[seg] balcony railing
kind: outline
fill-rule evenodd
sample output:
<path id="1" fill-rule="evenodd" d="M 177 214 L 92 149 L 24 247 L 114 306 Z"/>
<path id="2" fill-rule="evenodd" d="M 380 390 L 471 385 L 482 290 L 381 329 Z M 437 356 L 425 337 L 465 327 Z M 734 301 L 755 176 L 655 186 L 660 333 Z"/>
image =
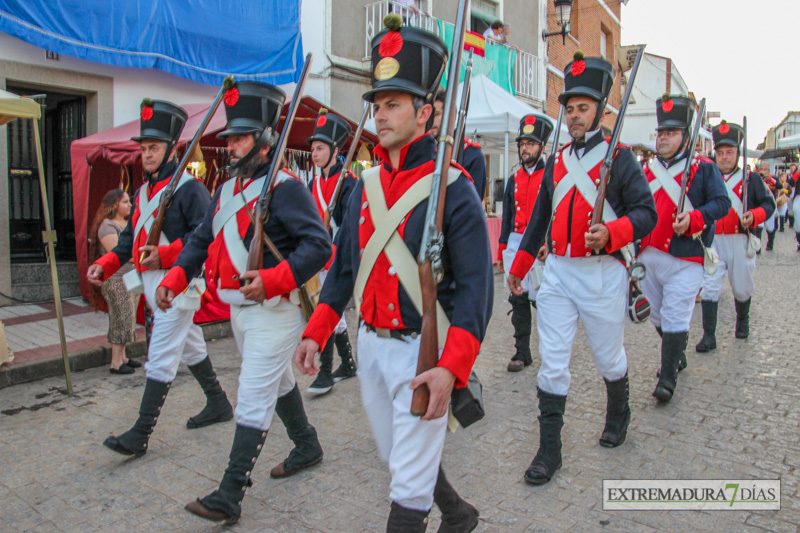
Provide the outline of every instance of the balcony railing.
<path id="1" fill-rule="evenodd" d="M 421 12 L 415 13 L 411 8 L 389 0 L 384 0 L 365 5 L 366 14 L 365 21 L 365 49 L 364 60 L 369 60 L 371 56 L 371 41 L 383 28 L 383 19 L 387 14 L 395 13 L 400 15 L 406 25 L 423 29 L 441 37 L 440 20 L 436 18 Z M 543 101 L 545 86 L 543 82 L 545 73 L 543 60 L 535 55 L 525 51 L 513 48 L 515 55 L 510 78 L 515 96 L 536 100 Z M 498 46 L 508 48 L 510 52 L 512 47 L 492 41 L 489 39 L 486 44 L 487 48 Z M 452 23 L 444 22 L 448 26 L 452 27 Z"/>

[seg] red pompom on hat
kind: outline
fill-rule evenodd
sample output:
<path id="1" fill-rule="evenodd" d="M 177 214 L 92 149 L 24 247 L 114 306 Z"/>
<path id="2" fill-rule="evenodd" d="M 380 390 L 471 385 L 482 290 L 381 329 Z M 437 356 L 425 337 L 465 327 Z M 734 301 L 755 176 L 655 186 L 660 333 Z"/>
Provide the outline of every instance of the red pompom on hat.
<path id="1" fill-rule="evenodd" d="M 239 93 L 238 88 L 234 87 L 225 92 L 224 98 L 224 102 L 227 107 L 232 107 L 238 102 L 239 98 Z"/>
<path id="2" fill-rule="evenodd" d="M 326 115 L 322 114 L 324 115 L 319 115 L 317 120 L 316 123 L 316 127 L 319 128 L 323 127 L 326 123 L 327 119 Z"/>
<path id="3" fill-rule="evenodd" d="M 730 127 L 727 123 L 723 121 L 720 126 L 719 128 L 719 132 L 724 135 L 729 133 L 730 129 Z"/>
<path id="4" fill-rule="evenodd" d="M 666 100 L 662 101 L 662 107 L 663 111 L 667 113 L 671 112 L 674 106 L 674 102 L 670 99 L 671 100 Z"/>
<path id="5" fill-rule="evenodd" d="M 577 60 L 579 61 L 574 61 L 571 67 L 571 74 L 576 77 L 582 74 L 585 70 L 586 64 L 584 60 Z"/>
<path id="6" fill-rule="evenodd" d="M 146 106 L 141 109 L 141 119 L 144 121 L 148 121 L 153 118 L 154 112 L 153 108 L 149 106 Z"/>
<path id="7" fill-rule="evenodd" d="M 397 31 L 389 31 L 380 42 L 379 47 L 379 53 L 381 57 L 391 57 L 397 54 L 402 49 L 404 42 L 402 35 Z"/>
<path id="8" fill-rule="evenodd" d="M 531 115 L 525 118 L 525 124 L 528 125 L 534 125 L 536 122 L 536 117 Z"/>

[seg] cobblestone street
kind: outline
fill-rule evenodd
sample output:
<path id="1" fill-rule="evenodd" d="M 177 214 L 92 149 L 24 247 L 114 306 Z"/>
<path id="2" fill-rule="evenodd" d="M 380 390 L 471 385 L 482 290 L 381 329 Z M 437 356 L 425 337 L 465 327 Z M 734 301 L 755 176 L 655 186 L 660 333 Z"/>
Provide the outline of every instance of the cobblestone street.
<path id="1" fill-rule="evenodd" d="M 476 425 L 448 436 L 443 463 L 455 488 L 481 511 L 480 532 L 565 531 L 797 531 L 800 524 L 800 392 L 797 384 L 798 330 L 797 281 L 800 277 L 800 258 L 791 229 L 777 234 L 775 251 L 759 255 L 749 340 L 734 340 L 735 311 L 729 286 L 720 303 L 717 350 L 710 355 L 695 354 L 694 347 L 701 335 L 700 306 L 695 309 L 688 349 L 689 368 L 681 373 L 675 398 L 667 406 L 657 406 L 652 394 L 660 361 L 660 340 L 651 324 L 626 326 L 633 418 L 625 445 L 611 450 L 597 445 L 605 417 L 605 387 L 592 364 L 583 333 L 579 331 L 574 348 L 572 389 L 568 398 L 563 435 L 564 466 L 549 484 L 535 488 L 521 479 L 538 446 L 536 390 L 536 364 L 515 375 L 505 371 L 513 344 L 506 290 L 497 274 L 494 314 L 476 369 L 484 385 L 487 417 Z M 138 459 L 126 459 L 101 446 L 107 434 L 124 432 L 135 420 L 145 379 L 141 371 L 130 377 L 111 376 L 104 367 L 74 374 L 75 397 L 66 396 L 62 377 L 0 389 L 0 531 L 95 532 L 217 531 L 223 529 L 185 512 L 184 504 L 215 489 L 226 466 L 235 422 L 189 431 L 185 420 L 202 408 L 203 394 L 185 367 L 180 368 L 146 455 Z M 383 531 L 388 513 L 388 472 L 378 457 L 361 404 L 357 378 L 337 384 L 329 396 L 304 400 L 311 422 L 316 426 L 326 453 L 323 463 L 286 480 L 271 480 L 268 471 L 290 451 L 290 441 L 277 418 L 253 473 L 254 483 L 243 503 L 243 517 L 232 531 L 329 532 Z M 727 511 L 611 512 L 601 510 L 602 479 L 781 479 L 782 510 L 774 512 Z M 235 400 L 239 360 L 233 338 L 208 344 L 225 391 Z M 434 509 L 427 531 L 437 531 L 439 512 Z M 355 314 L 347 314 L 354 340 Z M 311 380 L 299 375 L 303 392 Z M 534 327 L 533 348 L 539 346 Z"/>

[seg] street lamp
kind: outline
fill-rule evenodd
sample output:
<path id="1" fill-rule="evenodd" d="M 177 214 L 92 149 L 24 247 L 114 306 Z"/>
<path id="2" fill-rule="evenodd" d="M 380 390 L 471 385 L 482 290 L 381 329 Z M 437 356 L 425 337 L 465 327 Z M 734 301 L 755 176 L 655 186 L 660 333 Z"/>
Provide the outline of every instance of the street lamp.
<path id="1" fill-rule="evenodd" d="M 549 36 L 562 35 L 562 44 L 565 44 L 565 38 L 569 31 L 569 26 L 573 1 L 574 0 L 554 0 L 557 23 L 561 26 L 561 31 L 550 33 L 543 31 L 542 36 L 545 41 Z"/>

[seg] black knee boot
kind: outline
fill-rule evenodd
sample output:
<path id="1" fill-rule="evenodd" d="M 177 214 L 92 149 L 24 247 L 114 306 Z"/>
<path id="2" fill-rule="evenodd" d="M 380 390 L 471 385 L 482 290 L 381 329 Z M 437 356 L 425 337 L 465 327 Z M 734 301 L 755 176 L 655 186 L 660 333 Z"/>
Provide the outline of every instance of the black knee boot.
<path id="1" fill-rule="evenodd" d="M 292 391 L 278 399 L 275 412 L 286 427 L 287 433 L 295 446 L 287 458 L 270 472 L 271 478 L 282 478 L 291 476 L 303 469 L 321 462 L 323 455 L 323 451 L 318 439 L 316 430 L 308 421 L 299 388 L 296 384 Z"/>
<path id="2" fill-rule="evenodd" d="M 718 308 L 719 302 L 707 300 L 701 301 L 702 314 L 703 336 L 701 340 L 696 346 L 696 351 L 702 353 L 708 352 L 716 348 L 716 342 L 715 333 L 717 322 Z"/>
<path id="3" fill-rule="evenodd" d="M 684 351 L 680 360 L 678 368 L 678 373 L 688 367 L 688 363 L 685 351 Z M 663 331 L 661 327 L 655 327 L 660 337 L 663 339 Z M 660 377 L 660 368 L 657 372 L 656 377 Z"/>
<path id="4" fill-rule="evenodd" d="M 685 355 L 689 332 L 674 333 L 664 332 L 662 341 L 661 360 L 661 368 L 658 383 L 653 393 L 656 398 L 663 402 L 668 402 L 672 397 L 676 388 L 678 367 L 682 356 Z"/>
<path id="5" fill-rule="evenodd" d="M 528 298 L 528 292 L 518 296 L 512 293 L 509 297 L 509 301 L 512 305 L 511 317 L 512 326 L 514 327 L 515 349 L 515 353 L 508 365 L 507 370 L 513 372 L 521 371 L 523 368 L 532 364 L 532 357 L 530 347 L 530 342 L 532 318 L 531 304 Z"/>
<path id="6" fill-rule="evenodd" d="M 186 424 L 189 429 L 199 428 L 220 422 L 230 421 L 234 417 L 233 409 L 227 397 L 218 380 L 212 364 L 208 356 L 198 364 L 189 366 L 190 371 L 200 385 L 206 396 L 206 405 L 200 413 L 190 418 Z"/>
<path id="7" fill-rule="evenodd" d="M 629 382 L 627 372 L 624 377 L 618 380 L 611 382 L 604 379 L 607 391 L 607 411 L 605 425 L 599 444 L 605 447 L 616 447 L 624 443 L 631 416 L 631 412 L 629 406 Z"/>
<path id="8" fill-rule="evenodd" d="M 735 337 L 741 339 L 746 339 L 749 335 L 749 315 L 751 300 L 750 298 L 746 301 L 740 302 L 742 301 L 735 300 L 735 308 L 737 316 L 735 331 Z"/>
<path id="9" fill-rule="evenodd" d="M 540 445 L 536 455 L 525 473 L 524 478 L 526 482 L 536 485 L 545 484 L 551 479 L 557 469 L 561 468 L 562 464 L 561 445 L 561 430 L 563 426 L 563 415 L 565 411 L 566 397 L 552 394 L 536 389 L 539 400 Z"/>
<path id="10" fill-rule="evenodd" d="M 434 492 L 434 501 L 439 508 L 442 514 L 441 524 L 437 533 L 464 533 L 473 531 L 479 523 L 479 512 L 470 504 L 461 498 L 448 481 L 443 470 L 440 465 Z"/>
<path id="11" fill-rule="evenodd" d="M 218 488 L 210 494 L 186 505 L 186 509 L 196 515 L 212 521 L 224 521 L 229 524 L 237 522 L 241 515 L 241 504 L 247 487 L 252 485 L 250 475 L 263 446 L 268 431 L 237 425 L 229 457 L 229 463 Z"/>
<path id="12" fill-rule="evenodd" d="M 102 443 L 107 447 L 121 454 L 140 456 L 147 452 L 149 438 L 152 433 L 171 384 L 157 381 L 151 379 L 147 379 L 140 406 L 139 417 L 132 428 L 119 436 L 110 436 Z"/>
<path id="13" fill-rule="evenodd" d="M 356 362 L 352 354 L 352 349 L 347 331 L 334 335 L 334 341 L 337 351 L 342 362 L 338 368 L 334 371 L 332 375 L 334 383 L 346 379 L 356 376 L 357 370 Z"/>
<path id="14" fill-rule="evenodd" d="M 332 373 L 332 369 L 334 342 L 334 336 L 331 336 L 320 354 L 319 360 L 320 360 L 319 370 L 316 378 L 307 391 L 310 395 L 322 395 L 328 393 L 332 388 L 334 383 Z"/>
<path id="15" fill-rule="evenodd" d="M 429 511 L 422 511 L 406 508 L 395 502 L 392 502 L 386 530 L 387 533 L 424 533 L 427 526 L 427 519 Z"/>
<path id="16" fill-rule="evenodd" d="M 781 216 L 779 217 L 780 221 L 779 230 L 780 232 L 784 232 L 785 228 L 785 224 L 786 222 L 787 216 Z"/>
<path id="17" fill-rule="evenodd" d="M 774 229 L 772 232 L 768 231 L 767 232 L 767 241 L 766 250 L 768 251 L 772 251 L 774 246 L 775 233 Z"/>

